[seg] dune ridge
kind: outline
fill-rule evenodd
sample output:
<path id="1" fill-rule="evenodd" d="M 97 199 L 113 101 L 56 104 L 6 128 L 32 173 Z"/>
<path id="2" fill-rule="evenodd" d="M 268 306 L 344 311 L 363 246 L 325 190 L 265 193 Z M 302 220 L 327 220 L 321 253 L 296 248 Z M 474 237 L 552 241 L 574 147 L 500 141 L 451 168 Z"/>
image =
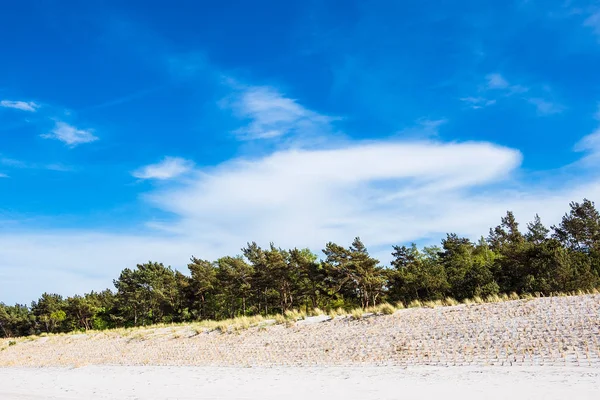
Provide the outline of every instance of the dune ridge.
<path id="1" fill-rule="evenodd" d="M 355 319 L 347 315 L 328 320 L 318 318 L 300 321 L 290 326 L 264 324 L 244 330 L 225 333 L 214 330 L 200 330 L 190 325 L 96 332 L 20 339 L 8 347 L 8 339 L 0 341 L 0 366 L 20 366 L 24 367 L 108 365 L 201 366 L 381 366 L 573 366 L 600 367 L 600 294 L 538 298 L 495 303 L 397 310 L 393 315 L 379 315 Z"/>

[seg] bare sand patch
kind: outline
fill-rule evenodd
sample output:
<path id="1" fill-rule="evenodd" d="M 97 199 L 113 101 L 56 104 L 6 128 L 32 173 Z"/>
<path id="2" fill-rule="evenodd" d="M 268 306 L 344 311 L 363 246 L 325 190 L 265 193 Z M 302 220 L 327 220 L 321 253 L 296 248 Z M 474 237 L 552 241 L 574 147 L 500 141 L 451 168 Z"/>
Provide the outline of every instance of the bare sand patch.
<path id="1" fill-rule="evenodd" d="M 64 368 L 0 368 L 0 398 L 4 400 L 72 400 L 76 399 L 103 400 L 122 400 L 262 399 L 312 399 L 376 400 L 395 399 L 529 399 L 542 399 L 547 400 L 572 398 L 580 400 L 597 399 L 600 394 L 600 369 L 580 367 L 415 367 L 411 368 L 389 367 L 285 367 L 263 368 L 153 367 L 98 366 L 72 369 Z"/>

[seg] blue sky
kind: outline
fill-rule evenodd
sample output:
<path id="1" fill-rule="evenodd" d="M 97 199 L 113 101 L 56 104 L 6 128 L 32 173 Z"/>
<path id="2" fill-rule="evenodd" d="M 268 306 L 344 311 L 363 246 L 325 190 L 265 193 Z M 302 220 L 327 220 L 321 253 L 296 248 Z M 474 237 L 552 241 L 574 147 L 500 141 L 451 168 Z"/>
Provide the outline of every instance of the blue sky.
<path id="1" fill-rule="evenodd" d="M 597 157 L 600 153 L 600 1 L 450 1 L 240 1 L 204 2 L 112 1 L 14 2 L 4 5 L 0 22 L 0 301 L 28 302 L 46 290 L 67 295 L 109 287 L 121 269 L 152 259 L 184 270 L 190 256 L 212 259 L 237 252 L 248 241 L 321 249 L 327 240 L 347 244 L 358 234 L 381 260 L 387 263 L 392 243 L 435 243 L 449 231 L 477 239 L 510 208 L 524 225 L 537 211 L 548 225 L 557 222 L 572 200 L 597 199 L 600 191 Z"/>

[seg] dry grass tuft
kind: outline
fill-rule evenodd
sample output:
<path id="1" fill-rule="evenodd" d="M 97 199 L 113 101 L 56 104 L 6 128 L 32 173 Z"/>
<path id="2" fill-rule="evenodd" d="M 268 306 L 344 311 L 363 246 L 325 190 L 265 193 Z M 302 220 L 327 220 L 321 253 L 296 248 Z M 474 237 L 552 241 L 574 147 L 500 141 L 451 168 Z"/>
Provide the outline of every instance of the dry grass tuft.
<path id="1" fill-rule="evenodd" d="M 327 315 L 332 319 L 336 319 L 334 318 L 339 317 L 345 316 L 348 314 L 346 310 L 340 307 L 336 308 L 338 309 L 331 309 Z"/>
<path id="2" fill-rule="evenodd" d="M 423 307 L 423 303 L 421 301 L 417 300 L 413 300 L 408 304 L 408 308 L 419 308 Z"/>
<path id="3" fill-rule="evenodd" d="M 446 297 L 448 298 L 444 299 L 443 304 L 445 306 L 455 306 L 459 304 L 460 304 L 457 300 L 451 297 Z"/>
<path id="4" fill-rule="evenodd" d="M 497 303 L 502 302 L 502 298 L 496 294 L 492 294 L 494 295 L 490 295 L 485 298 L 484 302 L 489 303 Z"/>
<path id="5" fill-rule="evenodd" d="M 396 308 L 392 305 L 388 303 L 384 303 L 379 306 L 379 311 L 381 314 L 388 315 L 394 314 L 396 310 Z"/>
<path id="6" fill-rule="evenodd" d="M 325 312 L 319 308 L 315 308 L 307 314 L 310 316 L 318 316 L 325 315 Z"/>
<path id="7" fill-rule="evenodd" d="M 304 311 L 300 311 L 293 309 L 295 310 L 290 310 L 286 311 L 284 315 L 285 315 L 286 319 L 292 321 L 296 321 L 305 319 L 307 315 Z"/>
<path id="8" fill-rule="evenodd" d="M 431 300 L 423 303 L 423 306 L 428 308 L 432 308 L 441 307 L 445 305 L 442 300 Z"/>
<path id="9" fill-rule="evenodd" d="M 357 320 L 362 319 L 364 314 L 364 310 L 361 308 L 355 308 L 357 309 L 353 309 L 350 314 L 353 319 Z"/>

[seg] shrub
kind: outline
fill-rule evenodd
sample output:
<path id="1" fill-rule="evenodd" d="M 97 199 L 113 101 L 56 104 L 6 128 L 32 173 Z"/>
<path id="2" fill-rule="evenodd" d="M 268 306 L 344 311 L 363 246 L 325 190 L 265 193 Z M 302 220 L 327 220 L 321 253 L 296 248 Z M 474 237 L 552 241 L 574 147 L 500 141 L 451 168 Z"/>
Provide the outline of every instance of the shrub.
<path id="1" fill-rule="evenodd" d="M 388 303 L 383 303 L 385 304 L 380 305 L 379 310 L 382 314 L 387 315 L 389 315 L 394 314 L 394 313 L 396 310 L 394 306 Z"/>
<path id="2" fill-rule="evenodd" d="M 220 322 L 222 323 L 218 323 L 215 327 L 215 329 L 222 333 L 224 333 L 228 332 L 229 328 L 229 324 L 226 322 Z"/>

